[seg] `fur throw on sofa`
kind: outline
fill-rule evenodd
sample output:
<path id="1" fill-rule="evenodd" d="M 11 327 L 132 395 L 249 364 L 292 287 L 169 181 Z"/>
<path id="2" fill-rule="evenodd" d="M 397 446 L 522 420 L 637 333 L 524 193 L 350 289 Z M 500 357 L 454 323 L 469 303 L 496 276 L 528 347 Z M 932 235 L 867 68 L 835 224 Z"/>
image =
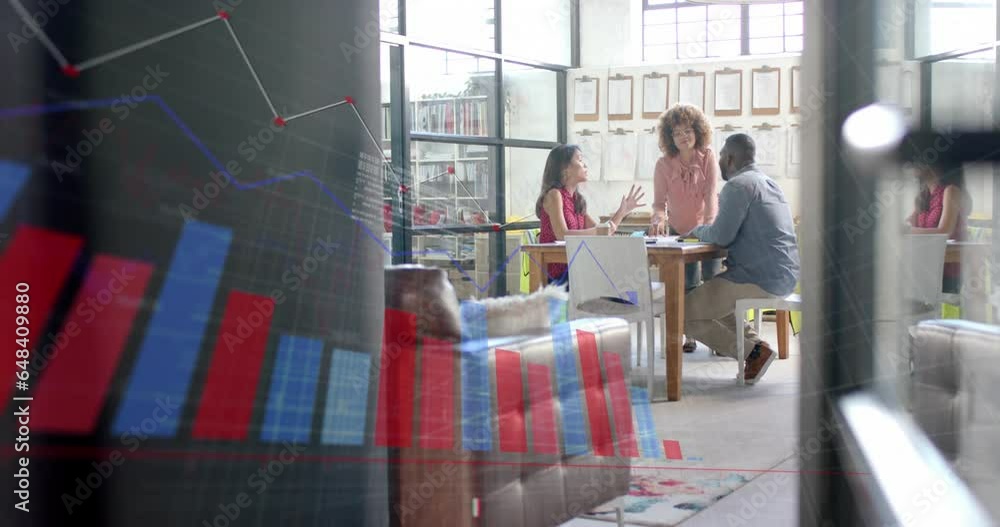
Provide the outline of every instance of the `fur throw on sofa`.
<path id="1" fill-rule="evenodd" d="M 486 306 L 486 313 L 489 337 L 503 337 L 519 335 L 531 330 L 551 329 L 550 312 L 552 299 L 558 301 L 563 310 L 570 297 L 563 287 L 550 285 L 534 293 L 527 295 L 516 295 L 478 300 L 469 300 Z"/>

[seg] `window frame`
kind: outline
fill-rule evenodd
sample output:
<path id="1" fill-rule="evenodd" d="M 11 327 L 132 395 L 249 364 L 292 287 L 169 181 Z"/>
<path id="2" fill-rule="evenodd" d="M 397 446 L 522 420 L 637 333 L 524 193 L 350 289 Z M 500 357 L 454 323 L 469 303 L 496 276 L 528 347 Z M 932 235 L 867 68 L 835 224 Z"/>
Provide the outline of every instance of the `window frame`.
<path id="1" fill-rule="evenodd" d="M 782 44 L 782 52 L 750 54 L 750 44 L 753 39 L 750 36 L 750 5 L 746 4 L 740 5 L 738 22 L 740 30 L 739 40 L 740 44 L 740 53 L 736 55 L 714 56 L 709 55 L 709 48 L 712 43 L 729 42 L 734 39 L 712 39 L 708 29 L 709 24 L 714 20 L 709 17 L 707 11 L 709 4 L 696 4 L 685 1 L 666 2 L 661 4 L 651 3 L 651 0 L 642 0 L 641 31 L 641 63 L 661 62 L 662 60 L 673 61 L 686 61 L 695 60 L 756 57 L 793 53 L 801 53 L 802 50 L 788 51 L 788 37 L 804 37 L 804 24 L 802 33 L 789 34 L 786 30 L 786 19 L 790 16 L 805 16 L 786 13 L 786 4 L 803 0 L 786 0 L 777 4 L 782 6 L 781 23 L 781 35 L 767 38 L 781 38 Z M 652 60 L 647 57 L 647 29 L 646 16 L 648 12 L 674 9 L 677 13 L 681 8 L 706 8 L 705 25 L 705 40 L 697 42 L 681 42 L 679 37 L 677 15 L 672 23 L 664 24 L 666 26 L 673 26 L 674 32 L 674 43 L 663 44 L 663 46 L 674 46 L 674 56 L 663 59 Z M 704 47 L 704 56 L 698 57 L 681 57 L 681 47 L 691 44 L 696 44 Z"/>

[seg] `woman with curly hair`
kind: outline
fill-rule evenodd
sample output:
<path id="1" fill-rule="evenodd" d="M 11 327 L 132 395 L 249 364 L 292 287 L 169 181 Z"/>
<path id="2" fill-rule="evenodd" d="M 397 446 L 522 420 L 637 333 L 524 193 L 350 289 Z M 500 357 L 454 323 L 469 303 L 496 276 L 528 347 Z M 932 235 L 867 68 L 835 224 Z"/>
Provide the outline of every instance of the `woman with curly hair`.
<path id="1" fill-rule="evenodd" d="M 670 234 L 686 234 L 699 225 L 713 224 L 718 211 L 717 181 L 720 177 L 720 170 L 716 156 L 710 147 L 711 141 L 711 128 L 703 112 L 694 106 L 679 103 L 660 115 L 658 124 L 659 146 L 663 155 L 655 164 L 653 210 L 650 233 L 656 235 L 666 234 L 668 223 Z M 721 258 L 707 261 L 690 263 L 685 266 L 685 290 L 690 291 L 699 285 L 701 280 L 708 281 L 721 271 Z M 693 340 L 684 345 L 685 351 L 690 352 L 694 350 Z"/>

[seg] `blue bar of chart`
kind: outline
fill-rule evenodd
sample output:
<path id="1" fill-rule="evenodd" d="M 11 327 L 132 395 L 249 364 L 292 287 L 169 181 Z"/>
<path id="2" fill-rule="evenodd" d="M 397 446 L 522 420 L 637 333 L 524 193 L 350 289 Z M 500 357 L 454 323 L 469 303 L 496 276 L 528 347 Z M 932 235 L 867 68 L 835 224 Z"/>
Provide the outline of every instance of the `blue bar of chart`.
<path id="1" fill-rule="evenodd" d="M 587 433 L 587 424 L 585 420 L 581 397 L 581 390 L 572 333 L 569 323 L 564 322 L 552 324 L 553 344 L 555 348 L 556 390 L 561 403 L 563 430 L 564 451 L 565 455 L 583 455 L 589 453 Z"/>
<path id="2" fill-rule="evenodd" d="M 281 441 L 308 442 L 310 438 L 317 385 L 323 350 L 323 342 L 317 339 L 291 335 L 281 335 L 278 351 L 271 378 L 261 435 L 263 441 L 276 442 Z"/>
<path id="3" fill-rule="evenodd" d="M 168 437 L 175 435 L 181 416 L 181 411 L 190 383 L 232 239 L 232 233 L 230 229 L 198 222 L 189 222 L 183 228 L 158 299 L 127 388 L 112 428 L 117 433 L 140 427 L 151 418 L 156 418 L 154 430 L 142 429 L 149 436 Z M 158 408 L 168 408 L 153 415 Z M 162 413 L 168 414 L 160 421 Z"/>
<path id="4" fill-rule="evenodd" d="M 467 451 L 490 451 L 492 447 L 492 436 L 490 416 L 491 399 L 489 373 L 489 350 L 487 342 L 487 328 L 486 305 L 472 302 L 462 302 L 461 307 L 462 326 L 461 367 L 462 446 Z"/>
<path id="5" fill-rule="evenodd" d="M 663 459 L 663 454 L 662 445 L 658 442 L 650 402 L 650 396 L 648 392 L 645 388 L 635 387 L 630 387 L 633 407 L 636 417 L 640 447 L 643 457 L 650 458 Z"/>
<path id="6" fill-rule="evenodd" d="M 23 164 L 0 160 L 0 221 L 4 218 L 21 189 L 27 181 L 30 174 L 30 170 L 28 166 Z"/>
<path id="7" fill-rule="evenodd" d="M 321 439 L 321 444 L 336 445 L 363 446 L 365 442 L 366 420 L 370 378 L 370 355 L 363 353 L 334 349 L 332 357 Z"/>

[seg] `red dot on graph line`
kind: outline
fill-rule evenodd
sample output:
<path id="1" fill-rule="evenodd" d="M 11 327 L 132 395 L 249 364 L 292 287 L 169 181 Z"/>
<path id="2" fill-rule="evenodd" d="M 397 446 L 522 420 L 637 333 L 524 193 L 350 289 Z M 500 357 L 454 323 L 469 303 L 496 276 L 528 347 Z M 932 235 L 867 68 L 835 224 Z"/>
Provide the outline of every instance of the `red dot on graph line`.
<path id="1" fill-rule="evenodd" d="M 220 19 L 227 20 L 230 18 L 230 14 L 224 10 L 220 10 L 217 14 Z"/>
<path id="2" fill-rule="evenodd" d="M 282 117 L 278 116 L 273 119 L 274 124 L 280 127 L 284 127 L 286 124 L 286 122 Z"/>
<path id="3" fill-rule="evenodd" d="M 345 102 L 346 102 L 353 105 L 355 102 L 354 98 L 350 96 L 345 96 Z"/>
<path id="4" fill-rule="evenodd" d="M 492 230 L 495 232 L 500 232 L 501 228 L 501 225 L 497 224 L 495 224 L 492 226 Z"/>
<path id="5" fill-rule="evenodd" d="M 68 64 L 62 67 L 62 73 L 68 77 L 75 78 L 79 77 L 80 72 L 74 65 Z"/>

